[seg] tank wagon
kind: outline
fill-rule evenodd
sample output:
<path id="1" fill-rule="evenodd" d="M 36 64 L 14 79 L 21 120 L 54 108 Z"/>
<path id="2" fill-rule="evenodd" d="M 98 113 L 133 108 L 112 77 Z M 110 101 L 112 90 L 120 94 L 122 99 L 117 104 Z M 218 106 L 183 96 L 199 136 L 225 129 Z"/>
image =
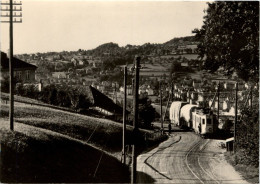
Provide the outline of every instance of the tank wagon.
<path id="1" fill-rule="evenodd" d="M 174 101 L 174 103 L 173 101 L 170 107 L 169 113 L 169 117 L 172 124 L 179 126 L 180 126 L 180 111 L 183 106 L 187 104 L 187 102 L 178 101 Z"/>
<path id="2" fill-rule="evenodd" d="M 192 114 L 198 106 L 196 105 L 188 104 L 186 105 L 185 105 L 181 108 L 180 113 L 180 126 L 182 126 L 187 127 L 192 129 L 193 128 L 192 124 L 193 126 L 192 119 Z"/>

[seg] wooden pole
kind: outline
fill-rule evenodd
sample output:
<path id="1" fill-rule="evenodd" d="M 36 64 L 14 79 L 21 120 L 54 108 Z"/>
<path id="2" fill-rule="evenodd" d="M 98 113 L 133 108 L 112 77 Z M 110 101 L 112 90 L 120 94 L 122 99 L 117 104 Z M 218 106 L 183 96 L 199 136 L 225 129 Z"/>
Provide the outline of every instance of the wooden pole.
<path id="1" fill-rule="evenodd" d="M 252 84 L 250 91 L 250 109 L 252 112 L 253 104 L 253 86 Z"/>
<path id="2" fill-rule="evenodd" d="M 172 97 L 171 95 L 171 100 L 173 103 L 173 95 L 174 85 L 172 81 L 171 86 L 171 91 Z"/>
<path id="3" fill-rule="evenodd" d="M 238 101 L 238 83 L 236 83 L 235 88 L 235 115 L 234 130 L 234 145 L 233 143 L 234 148 L 233 149 L 235 154 L 236 150 L 236 135 L 237 121 L 238 106 L 237 108 L 238 105 L 237 103 Z"/>
<path id="4" fill-rule="evenodd" d="M 123 106 L 123 138 L 122 142 L 123 146 L 122 144 L 123 150 L 123 162 L 125 165 L 126 161 L 125 146 L 125 139 L 126 123 L 126 113 L 127 97 L 127 68 L 125 65 L 124 70 L 124 99 L 123 103 L 124 101 Z"/>
<path id="5" fill-rule="evenodd" d="M 140 57 L 136 57 L 135 60 L 135 81 L 134 96 L 133 107 L 134 113 L 133 130 L 135 132 L 139 131 L 138 130 L 138 98 L 139 80 L 139 73 Z M 136 183 L 136 167 L 137 163 L 136 146 L 136 142 L 135 140 L 132 146 L 132 162 L 131 183 L 133 183 L 131 184 Z"/>
<path id="6" fill-rule="evenodd" d="M 163 129 L 164 131 L 163 124 L 163 120 L 162 107 L 162 92 L 161 85 L 161 81 L 159 81 L 159 85 L 160 95 L 160 115 L 161 127 L 161 131 L 163 135 Z"/>
<path id="7" fill-rule="evenodd" d="M 218 100 L 217 107 L 218 105 L 217 109 L 217 113 L 218 121 L 219 123 L 219 117 L 220 103 L 220 83 L 218 84 L 217 95 Z"/>
<path id="8" fill-rule="evenodd" d="M 13 114 L 14 114 L 14 102 L 13 85 L 13 64 L 12 66 L 13 58 L 13 12 L 13 4 L 12 0 L 10 0 L 10 42 L 9 59 L 9 92 L 9 103 L 10 101 L 9 110 L 10 129 L 13 130 L 14 130 Z"/>

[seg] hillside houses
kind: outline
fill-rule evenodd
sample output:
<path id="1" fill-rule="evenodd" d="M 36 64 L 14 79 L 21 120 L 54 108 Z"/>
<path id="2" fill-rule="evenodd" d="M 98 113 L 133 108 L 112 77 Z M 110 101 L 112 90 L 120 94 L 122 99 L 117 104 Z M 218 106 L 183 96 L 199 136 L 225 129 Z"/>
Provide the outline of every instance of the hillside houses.
<path id="1" fill-rule="evenodd" d="M 174 84 L 173 89 L 173 95 L 176 100 L 186 101 L 193 104 L 201 105 L 210 107 L 214 110 L 218 110 L 218 103 L 220 111 L 224 113 L 228 112 L 230 115 L 232 109 L 234 109 L 235 103 L 235 85 L 236 81 L 228 80 L 220 80 L 212 82 L 212 81 L 208 82 L 196 80 L 191 81 L 184 83 L 184 81 Z M 238 86 L 238 99 L 239 107 L 242 107 L 245 103 L 247 99 L 248 93 L 249 95 L 249 90 L 245 90 L 249 88 L 247 84 L 240 82 Z M 219 103 L 216 96 L 213 102 L 213 98 L 216 94 L 218 82 L 220 82 L 220 96 Z"/>

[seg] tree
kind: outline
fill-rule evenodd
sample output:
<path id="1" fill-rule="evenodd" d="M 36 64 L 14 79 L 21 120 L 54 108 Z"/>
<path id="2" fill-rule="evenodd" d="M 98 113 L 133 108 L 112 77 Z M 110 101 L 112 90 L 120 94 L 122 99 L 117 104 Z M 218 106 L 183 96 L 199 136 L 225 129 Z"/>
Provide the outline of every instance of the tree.
<path id="1" fill-rule="evenodd" d="M 208 3 L 208 8 L 206 12 L 206 16 L 204 18 L 204 23 L 201 29 L 196 29 L 192 32 L 197 34 L 195 36 L 200 43 L 198 46 L 198 54 L 201 59 L 205 57 L 204 67 L 213 72 L 217 70 L 218 68 L 223 67 L 226 75 L 230 75 L 236 72 L 241 79 L 247 81 L 252 79 L 258 81 L 259 67 L 259 54 L 258 50 L 259 44 L 259 1 L 232 1 L 228 2 L 219 1 L 211 3 Z"/>
<path id="2" fill-rule="evenodd" d="M 151 103 L 147 96 L 143 96 L 143 98 L 140 98 L 139 101 L 139 118 L 142 120 L 144 127 L 148 128 L 150 127 L 153 120 L 154 120 L 156 111 L 155 110 L 151 104 Z"/>
<path id="3" fill-rule="evenodd" d="M 170 71 L 170 75 L 171 77 L 173 73 L 182 72 L 182 68 L 181 63 L 180 63 L 176 60 L 174 60 L 171 65 Z"/>

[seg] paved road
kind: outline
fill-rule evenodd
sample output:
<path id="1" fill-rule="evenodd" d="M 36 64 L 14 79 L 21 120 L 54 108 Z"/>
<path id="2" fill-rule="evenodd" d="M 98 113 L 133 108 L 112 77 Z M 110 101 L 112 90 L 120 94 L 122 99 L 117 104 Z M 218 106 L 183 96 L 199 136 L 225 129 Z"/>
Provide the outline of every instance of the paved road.
<path id="1" fill-rule="evenodd" d="M 225 160 L 221 159 L 223 156 L 223 152 L 218 151 L 218 149 L 213 149 L 212 146 L 215 140 L 203 139 L 201 138 L 193 132 L 175 132 L 168 140 L 162 143 L 156 148 L 145 154 L 140 155 L 137 159 L 137 181 L 140 183 L 179 183 L 183 184 L 188 183 L 188 184 L 193 183 L 217 184 L 224 183 L 248 183 L 243 180 Z M 227 171 L 224 173 L 221 171 Z"/>

